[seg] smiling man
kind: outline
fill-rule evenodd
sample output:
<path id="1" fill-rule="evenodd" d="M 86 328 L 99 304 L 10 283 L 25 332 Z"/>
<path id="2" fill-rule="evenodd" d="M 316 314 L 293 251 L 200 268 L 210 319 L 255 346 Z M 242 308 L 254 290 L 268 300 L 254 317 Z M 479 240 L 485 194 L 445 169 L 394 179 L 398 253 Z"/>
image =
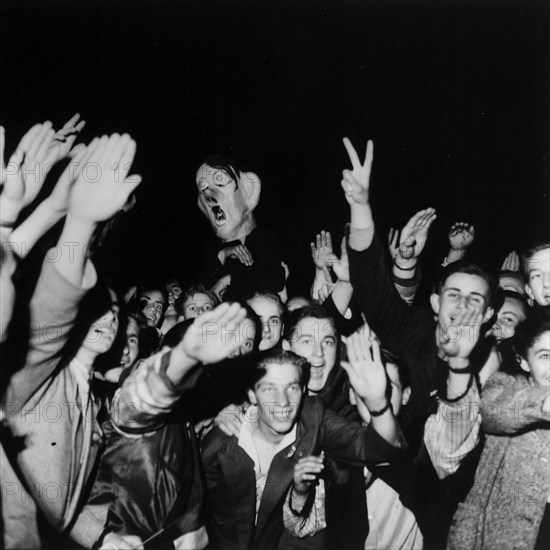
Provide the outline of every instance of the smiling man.
<path id="1" fill-rule="evenodd" d="M 257 227 L 253 212 L 259 201 L 261 189 L 261 181 L 255 173 L 241 171 L 234 162 L 222 156 L 214 155 L 206 158 L 197 171 L 196 176 L 199 209 L 207 218 L 218 241 L 208 244 L 204 252 L 203 268 L 199 278 L 204 285 L 212 289 L 221 296 L 228 291 L 228 297 L 240 297 L 260 288 L 274 292 L 282 290 L 285 280 L 284 270 L 281 264 L 282 258 L 277 240 L 272 233 L 263 228 Z"/>

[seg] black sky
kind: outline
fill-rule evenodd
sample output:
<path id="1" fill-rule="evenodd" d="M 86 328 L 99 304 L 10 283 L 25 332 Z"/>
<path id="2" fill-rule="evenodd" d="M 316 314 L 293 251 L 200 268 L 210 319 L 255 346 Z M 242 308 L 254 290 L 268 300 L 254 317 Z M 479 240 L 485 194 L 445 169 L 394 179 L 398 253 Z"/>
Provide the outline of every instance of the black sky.
<path id="1" fill-rule="evenodd" d="M 257 219 L 278 231 L 296 274 L 310 269 L 308 241 L 323 227 L 340 235 L 349 213 L 340 189 L 340 173 L 348 165 L 341 138 L 346 135 L 363 150 L 367 137 L 374 140 L 373 206 L 380 230 L 402 225 L 418 209 L 433 205 L 440 215 L 433 231 L 432 251 L 443 252 L 444 234 L 453 220 L 471 221 L 477 228 L 476 255 L 495 266 L 509 249 L 549 237 L 548 171 L 550 74 L 550 2 L 371 2 L 367 1 L 311 2 L 233 2 L 140 1 L 82 2 L 1 2 L 0 7 L 1 122 L 6 128 L 9 149 L 34 122 L 50 119 L 59 125 L 77 111 L 88 121 L 83 140 L 102 133 L 129 131 L 139 144 L 134 168 L 145 177 L 138 191 L 138 204 L 107 243 L 102 261 L 121 283 L 139 276 L 193 271 L 201 240 L 210 237 L 210 229 L 197 208 L 193 175 L 203 156 L 215 152 L 231 154 L 260 175 L 263 185 Z"/>

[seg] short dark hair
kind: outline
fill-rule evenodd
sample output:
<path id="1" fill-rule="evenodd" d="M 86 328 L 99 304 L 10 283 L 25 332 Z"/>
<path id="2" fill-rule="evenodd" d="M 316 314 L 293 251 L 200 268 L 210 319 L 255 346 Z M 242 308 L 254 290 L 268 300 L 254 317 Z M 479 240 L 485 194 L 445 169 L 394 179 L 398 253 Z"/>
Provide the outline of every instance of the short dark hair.
<path id="1" fill-rule="evenodd" d="M 304 358 L 291 351 L 273 349 L 267 351 L 258 357 L 255 367 L 256 371 L 251 390 L 265 373 L 268 364 L 272 364 L 283 365 L 290 364 L 296 367 L 299 371 L 299 380 L 301 387 L 306 388 L 309 381 L 310 369 L 308 361 Z"/>
<path id="2" fill-rule="evenodd" d="M 289 313 L 284 320 L 284 331 L 283 338 L 288 341 L 291 341 L 297 326 L 301 320 L 305 318 L 326 319 L 330 321 L 338 337 L 338 331 L 334 319 L 322 306 L 316 305 L 312 305 L 311 306 L 307 306 L 295 310 Z"/>
<path id="3" fill-rule="evenodd" d="M 198 293 L 204 294 L 210 298 L 213 303 L 213 307 L 219 306 L 220 301 L 219 297 L 215 293 L 208 289 L 202 284 L 193 284 L 185 290 L 179 298 L 175 302 L 175 309 L 179 314 L 183 314 L 183 308 L 186 301 L 193 296 Z"/>
<path id="4" fill-rule="evenodd" d="M 232 178 L 235 182 L 236 188 L 238 188 L 239 179 L 242 171 L 233 160 L 225 156 L 217 154 L 213 154 L 206 157 L 201 164 L 201 166 L 205 164 L 210 167 L 218 170 L 222 170 Z"/>
<path id="5" fill-rule="evenodd" d="M 531 308 L 529 314 L 525 320 L 518 324 L 515 330 L 514 339 L 514 346 L 515 350 L 520 356 L 526 360 L 529 349 L 533 346 L 542 333 L 550 331 L 550 310 L 547 308 Z"/>
<path id="6" fill-rule="evenodd" d="M 476 264 L 461 260 L 450 264 L 441 270 L 434 289 L 437 294 L 440 294 L 448 278 L 457 273 L 461 273 L 478 276 L 486 282 L 488 287 L 487 306 L 494 307 L 498 286 L 498 280 L 496 276 L 486 271 Z"/>
<path id="7" fill-rule="evenodd" d="M 525 250 L 522 254 L 522 266 L 524 275 L 528 280 L 529 276 L 529 271 L 530 267 L 529 265 L 533 256 L 538 252 L 546 249 L 550 249 L 550 243 L 546 242 L 547 243 L 541 243 L 530 247 Z"/>
<path id="8" fill-rule="evenodd" d="M 520 303 L 523 312 L 526 317 L 529 315 L 530 307 L 525 296 L 516 292 L 508 290 L 505 290 L 503 294 L 505 299 L 507 298 L 514 299 Z"/>
<path id="9" fill-rule="evenodd" d="M 138 292 L 136 294 L 136 301 L 139 308 L 139 302 L 142 295 L 147 292 L 151 291 L 155 291 L 160 292 L 163 298 L 164 306 L 164 310 L 166 310 L 168 302 L 167 292 L 163 284 L 157 283 L 148 284 L 142 285 L 138 288 Z"/>

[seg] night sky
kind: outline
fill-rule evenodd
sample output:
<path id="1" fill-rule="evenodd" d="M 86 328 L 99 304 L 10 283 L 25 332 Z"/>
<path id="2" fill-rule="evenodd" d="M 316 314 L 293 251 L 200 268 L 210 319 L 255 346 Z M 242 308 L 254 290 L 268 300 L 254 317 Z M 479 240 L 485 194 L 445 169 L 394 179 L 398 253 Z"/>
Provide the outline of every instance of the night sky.
<path id="1" fill-rule="evenodd" d="M 134 170 L 143 175 L 136 206 L 106 243 L 98 263 L 122 285 L 146 276 L 180 273 L 184 280 L 195 270 L 201 241 L 211 237 L 210 227 L 197 208 L 194 174 L 205 154 L 226 153 L 262 177 L 262 196 L 256 214 L 258 223 L 276 229 L 294 274 L 293 289 L 302 290 L 313 274 L 308 243 L 320 229 L 329 229 L 338 241 L 350 212 L 340 189 L 341 170 L 349 166 L 341 138 L 347 135 L 363 153 L 367 138 L 375 140 L 372 200 L 377 225 L 384 235 L 390 226 L 401 227 L 416 210 L 432 205 L 438 212 L 427 255 L 444 258 L 446 233 L 452 221 L 466 220 L 476 225 L 475 259 L 497 268 L 508 250 L 549 238 L 548 178 L 550 73 L 550 2 L 373 2 L 369 1 L 309 2 L 204 2 L 168 1 L 2 2 L 0 6 L 0 122 L 5 126 L 8 152 L 33 123 L 50 119 L 59 127 L 77 111 L 88 121 L 82 137 L 86 142 L 98 134 L 129 131 L 139 145 Z"/>

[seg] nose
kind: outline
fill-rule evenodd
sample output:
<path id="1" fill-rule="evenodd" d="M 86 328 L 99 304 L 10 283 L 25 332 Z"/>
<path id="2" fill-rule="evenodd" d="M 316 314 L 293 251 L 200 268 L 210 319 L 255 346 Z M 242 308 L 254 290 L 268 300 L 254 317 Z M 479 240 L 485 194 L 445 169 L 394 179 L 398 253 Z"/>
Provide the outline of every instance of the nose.
<path id="1" fill-rule="evenodd" d="M 218 203 L 216 192 L 209 186 L 209 187 L 202 191 L 202 195 L 203 195 L 207 203 L 211 205 L 214 204 L 214 205 Z"/>
<path id="2" fill-rule="evenodd" d="M 290 403 L 289 399 L 285 390 L 281 389 L 280 388 L 277 392 L 276 399 L 276 404 L 281 407 L 285 407 L 286 406 Z"/>
<path id="3" fill-rule="evenodd" d="M 123 350 L 123 356 L 128 356 L 130 352 L 130 350 L 128 344 L 126 343 Z"/>
<path id="4" fill-rule="evenodd" d="M 272 332 L 269 322 L 264 322 L 262 328 L 262 336 L 265 338 L 270 337 Z"/>
<path id="5" fill-rule="evenodd" d="M 312 355 L 316 357 L 324 357 L 324 351 L 321 342 L 316 341 L 314 344 L 313 352 Z"/>

